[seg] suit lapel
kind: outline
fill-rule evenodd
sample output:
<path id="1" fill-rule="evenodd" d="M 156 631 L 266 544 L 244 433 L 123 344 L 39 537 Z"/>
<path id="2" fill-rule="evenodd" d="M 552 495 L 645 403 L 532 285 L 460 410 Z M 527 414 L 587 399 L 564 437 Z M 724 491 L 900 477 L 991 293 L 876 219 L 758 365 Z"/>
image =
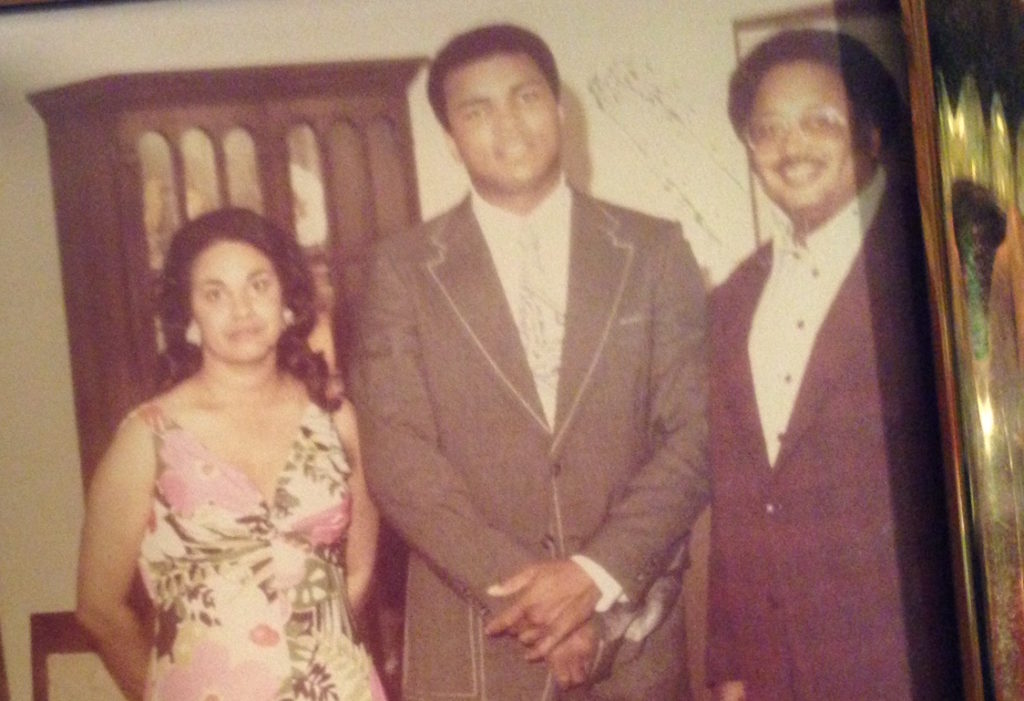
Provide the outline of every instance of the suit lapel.
<path id="1" fill-rule="evenodd" d="M 767 451 L 755 393 L 749 350 L 749 337 L 755 311 L 763 293 L 772 265 L 771 247 L 767 244 L 759 250 L 726 288 L 721 288 L 712 295 L 712 309 L 714 329 L 712 364 L 718 368 L 713 374 L 721 384 L 716 389 L 723 394 L 722 399 L 739 431 L 756 441 L 760 448 L 760 453 L 767 465 Z M 724 437 L 730 441 L 737 437 Z"/>
<path id="2" fill-rule="evenodd" d="M 788 455 L 818 419 L 823 402 L 833 398 L 837 378 L 856 363 L 858 354 L 874 352 L 870 324 L 863 320 L 871 315 L 868 290 L 873 269 L 867 262 L 867 254 L 893 229 L 887 222 L 891 204 L 886 197 L 864 241 L 823 322 L 811 351 L 808 362 L 775 464 L 774 475 L 784 470 Z M 751 267 L 738 274 L 733 289 L 717 291 L 714 297 L 717 339 L 714 343 L 715 353 L 727 355 L 711 359 L 723 369 L 716 374 L 725 378 L 721 388 L 734 416 L 743 417 L 741 427 L 756 432 L 763 447 L 763 431 L 755 396 L 748 348 L 750 328 L 771 269 L 771 247 L 767 244 L 753 259 Z"/>
<path id="3" fill-rule="evenodd" d="M 445 225 L 431 237 L 437 255 L 426 263 L 427 269 L 470 340 L 483 356 L 499 381 L 545 431 L 547 427 L 533 378 L 519 339 L 519 335 L 487 245 L 467 199 L 452 214 Z"/>
<path id="4" fill-rule="evenodd" d="M 568 295 L 553 440 L 551 453 L 557 452 L 605 347 L 621 301 L 632 266 L 635 250 L 632 243 L 619 236 L 619 221 L 593 200 L 574 192 L 572 212 Z"/>
<path id="5" fill-rule="evenodd" d="M 905 274 L 905 254 L 900 253 L 907 226 L 902 221 L 904 209 L 899 187 L 901 178 L 890 171 L 887 189 L 873 220 L 865 233 L 862 245 L 822 325 L 812 350 L 804 377 L 776 463 L 781 464 L 808 429 L 813 428 L 823 402 L 833 398 L 842 375 L 864 364 L 864 354 L 877 354 L 876 324 L 888 314 L 883 305 L 891 304 L 893 297 L 883 293 L 876 305 L 872 304 L 873 290 L 887 290 L 895 276 Z"/>
<path id="6" fill-rule="evenodd" d="M 864 249 L 862 245 L 822 324 L 814 343 L 803 378 L 776 462 L 777 466 L 784 464 L 787 455 L 801 439 L 803 435 L 817 421 L 822 403 L 835 397 L 836 379 L 856 364 L 856 355 L 875 351 L 870 337 L 871 327 L 870 320 L 864 321 L 870 314 Z"/>

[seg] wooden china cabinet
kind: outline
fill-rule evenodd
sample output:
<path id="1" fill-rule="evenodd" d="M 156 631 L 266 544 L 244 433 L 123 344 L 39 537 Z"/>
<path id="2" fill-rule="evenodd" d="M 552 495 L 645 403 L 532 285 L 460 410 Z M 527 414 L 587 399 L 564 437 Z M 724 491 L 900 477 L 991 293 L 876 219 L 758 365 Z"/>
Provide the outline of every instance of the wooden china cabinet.
<path id="1" fill-rule="evenodd" d="M 252 208 L 294 232 L 310 258 L 322 297 L 325 319 L 318 343 L 330 356 L 344 354 L 344 320 L 358 300 L 366 254 L 375 239 L 420 219 L 406 88 L 424 61 L 414 59 L 120 75 L 103 77 L 32 94 L 29 99 L 46 123 L 62 268 L 83 479 L 87 481 L 124 413 L 157 390 L 161 333 L 155 317 L 155 291 L 167 244 L 176 227 L 203 212 L 228 204 Z"/>

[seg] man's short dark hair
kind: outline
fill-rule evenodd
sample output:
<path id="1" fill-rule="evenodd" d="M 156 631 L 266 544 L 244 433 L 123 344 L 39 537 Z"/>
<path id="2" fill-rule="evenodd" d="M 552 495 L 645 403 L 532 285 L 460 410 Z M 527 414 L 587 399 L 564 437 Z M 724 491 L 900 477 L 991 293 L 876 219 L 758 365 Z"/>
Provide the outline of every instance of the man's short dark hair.
<path id="1" fill-rule="evenodd" d="M 478 60 L 501 54 L 524 54 L 531 58 L 540 70 L 553 93 L 557 98 L 560 85 L 557 67 L 551 50 L 539 36 L 528 30 L 511 24 L 497 24 L 484 26 L 455 36 L 440 50 L 430 67 L 427 84 L 428 99 L 437 118 L 446 131 L 450 128 L 446 107 L 444 88 L 445 79 L 453 70 Z"/>
<path id="2" fill-rule="evenodd" d="M 879 130 L 883 149 L 895 148 L 906 138 L 907 120 L 902 98 L 894 78 L 870 49 L 860 41 L 842 32 L 810 29 L 781 31 L 757 46 L 741 60 L 730 80 L 729 88 L 728 115 L 735 131 L 743 139 L 759 86 L 767 73 L 776 66 L 802 61 L 818 64 L 836 71 L 843 82 L 852 111 L 851 115 L 855 146 L 860 149 L 868 147 L 872 127 Z"/>

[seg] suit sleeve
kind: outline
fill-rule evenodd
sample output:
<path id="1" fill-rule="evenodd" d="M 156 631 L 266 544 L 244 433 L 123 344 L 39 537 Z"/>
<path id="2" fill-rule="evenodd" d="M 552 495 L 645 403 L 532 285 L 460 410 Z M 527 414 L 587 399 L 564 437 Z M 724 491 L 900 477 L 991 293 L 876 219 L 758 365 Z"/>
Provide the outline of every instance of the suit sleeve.
<path id="1" fill-rule="evenodd" d="M 743 680 L 743 672 L 737 665 L 735 649 L 736 645 L 733 622 L 734 607 L 730 606 L 729 595 L 728 536 L 723 530 L 723 514 L 730 509 L 715 502 L 711 514 L 707 580 L 709 584 L 707 592 L 707 635 L 705 653 L 705 685 L 710 688 L 725 682 Z M 733 367 L 720 361 L 722 356 L 715 356 L 710 363 L 710 387 L 712 392 L 709 409 L 712 445 L 717 447 L 716 441 L 727 440 L 729 429 L 721 419 L 722 401 L 718 393 L 724 389 L 722 379 Z M 736 319 L 735 304 L 727 304 L 723 299 L 723 292 L 729 285 L 717 287 L 709 299 L 709 335 L 711 347 L 716 349 L 723 345 L 723 325 L 730 323 L 746 323 Z M 722 492 L 715 480 L 721 479 L 721 467 L 715 462 L 718 452 L 712 447 L 709 460 L 713 493 L 719 498 Z"/>
<path id="2" fill-rule="evenodd" d="M 654 579 L 663 573 L 709 499 L 706 453 L 707 427 L 706 417 L 707 371 L 705 292 L 698 266 L 677 224 L 657 238 L 659 244 L 646 261 L 651 281 L 650 367 L 646 423 L 649 450 L 647 460 L 633 473 L 620 498 L 612 504 L 602 525 L 581 552 L 603 566 L 620 583 L 628 599 L 639 602 Z"/>
<path id="3" fill-rule="evenodd" d="M 441 451 L 424 367 L 418 324 L 408 278 L 403 276 L 403 263 L 396 264 L 384 248 L 375 259 L 358 322 L 357 345 L 350 380 L 351 395 L 359 411 L 367 483 L 373 497 L 389 522 L 458 594 L 488 609 L 496 602 L 484 593 L 487 587 L 509 577 L 535 558 L 506 535 L 489 524 L 474 505 L 464 483 Z"/>

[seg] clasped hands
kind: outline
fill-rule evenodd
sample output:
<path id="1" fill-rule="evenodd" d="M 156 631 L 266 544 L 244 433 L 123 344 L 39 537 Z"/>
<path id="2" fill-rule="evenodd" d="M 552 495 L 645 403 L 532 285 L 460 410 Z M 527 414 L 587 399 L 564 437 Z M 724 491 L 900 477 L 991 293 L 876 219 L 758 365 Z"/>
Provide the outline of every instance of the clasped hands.
<path id="1" fill-rule="evenodd" d="M 578 565 L 570 560 L 554 560 L 532 563 L 508 579 L 489 588 L 487 594 L 499 598 L 511 598 L 511 603 L 488 622 L 484 630 L 490 635 L 514 635 L 526 648 L 526 659 L 532 662 L 545 660 L 559 685 L 566 688 L 583 683 L 587 678 L 596 659 L 600 638 L 599 629 L 592 617 L 601 592 L 589 575 Z"/>

